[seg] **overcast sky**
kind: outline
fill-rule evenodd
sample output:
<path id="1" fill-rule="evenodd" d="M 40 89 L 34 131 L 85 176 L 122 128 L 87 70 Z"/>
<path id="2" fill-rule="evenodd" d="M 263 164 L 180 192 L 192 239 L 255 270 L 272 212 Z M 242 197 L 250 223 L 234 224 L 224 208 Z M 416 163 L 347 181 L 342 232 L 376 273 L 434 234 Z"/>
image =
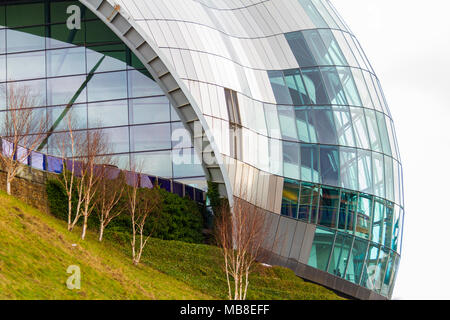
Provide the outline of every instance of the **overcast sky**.
<path id="1" fill-rule="evenodd" d="M 363 0 L 331 0 L 360 42 L 379 78 L 387 98 L 396 128 L 404 170 L 405 200 L 406 218 L 402 259 L 393 299 L 450 299 L 450 280 L 448 272 L 450 268 L 450 81 L 450 2 L 442 0 Z"/>

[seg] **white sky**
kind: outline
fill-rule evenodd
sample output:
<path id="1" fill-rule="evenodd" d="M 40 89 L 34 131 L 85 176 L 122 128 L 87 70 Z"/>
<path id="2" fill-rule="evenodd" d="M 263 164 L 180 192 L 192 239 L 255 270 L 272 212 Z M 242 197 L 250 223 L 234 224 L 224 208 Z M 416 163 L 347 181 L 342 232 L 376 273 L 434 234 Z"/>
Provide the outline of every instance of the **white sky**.
<path id="1" fill-rule="evenodd" d="M 450 77 L 450 2 L 441 0 L 331 0 L 334 5 L 359 40 L 380 80 L 394 118 L 404 170 L 405 202 L 406 216 L 402 259 L 393 299 L 450 299 L 450 279 L 448 275 L 450 264 L 450 192 L 447 191 L 450 186 Z"/>

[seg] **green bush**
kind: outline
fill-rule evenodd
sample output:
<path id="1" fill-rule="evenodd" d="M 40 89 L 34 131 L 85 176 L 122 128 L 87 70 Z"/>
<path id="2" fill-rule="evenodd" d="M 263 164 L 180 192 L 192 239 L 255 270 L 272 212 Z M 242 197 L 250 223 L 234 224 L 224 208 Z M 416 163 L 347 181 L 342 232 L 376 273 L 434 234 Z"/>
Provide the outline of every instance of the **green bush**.
<path id="1" fill-rule="evenodd" d="M 150 216 L 146 224 L 145 229 L 146 234 L 153 231 L 152 236 L 158 238 L 166 240 L 174 240 L 192 243 L 202 243 L 204 239 L 202 232 L 204 221 L 202 211 L 202 206 L 188 198 L 182 198 L 177 195 L 158 188 L 162 199 L 162 210 L 157 214 Z M 50 212 L 57 218 L 67 221 L 67 197 L 63 186 L 59 180 L 48 180 L 46 187 Z M 109 233 L 131 233 L 131 218 L 125 208 L 122 214 L 113 220 L 107 227 L 105 231 L 105 235 Z M 92 229 L 97 228 L 99 224 L 98 216 L 94 208 L 89 220 L 89 227 Z M 120 201 L 120 205 L 126 207 L 128 205 L 127 196 L 125 192 Z M 73 199 L 73 208 L 75 208 L 78 195 L 74 194 Z"/>

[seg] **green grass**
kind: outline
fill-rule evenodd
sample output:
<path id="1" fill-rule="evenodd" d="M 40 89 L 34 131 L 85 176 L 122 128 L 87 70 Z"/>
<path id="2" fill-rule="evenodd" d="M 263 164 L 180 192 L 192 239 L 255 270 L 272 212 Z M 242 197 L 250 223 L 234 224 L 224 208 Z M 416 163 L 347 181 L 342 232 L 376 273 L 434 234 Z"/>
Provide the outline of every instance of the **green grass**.
<path id="1" fill-rule="evenodd" d="M 102 244 L 97 241 L 95 232 L 89 231 L 86 241 L 79 240 L 80 229 L 67 232 L 65 222 L 31 208 L 20 201 L 0 191 L 0 299 L 225 299 L 227 290 L 226 282 L 221 267 L 220 251 L 217 247 L 154 239 L 149 243 L 139 266 L 132 266 L 127 235 L 110 232 Z M 308 283 L 297 277 L 288 269 L 276 267 L 270 268 L 258 266 L 250 282 L 249 299 L 340 299 L 336 294 L 318 285 Z M 71 265 L 78 265 L 81 270 L 81 290 L 70 290 L 65 286 L 68 275 L 65 270 Z"/>

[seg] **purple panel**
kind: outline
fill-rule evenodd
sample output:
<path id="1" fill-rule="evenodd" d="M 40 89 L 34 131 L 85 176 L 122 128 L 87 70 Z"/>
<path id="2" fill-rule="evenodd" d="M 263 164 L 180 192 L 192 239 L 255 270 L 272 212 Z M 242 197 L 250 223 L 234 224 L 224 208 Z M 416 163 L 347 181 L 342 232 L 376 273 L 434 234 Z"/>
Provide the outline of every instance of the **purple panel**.
<path id="1" fill-rule="evenodd" d="M 137 173 L 126 171 L 125 173 L 126 179 L 126 183 L 131 186 L 135 186 L 138 185 L 139 181 L 139 175 Z"/>
<path id="2" fill-rule="evenodd" d="M 62 159 L 49 156 L 47 156 L 47 171 L 57 173 L 61 173 L 63 169 L 63 163 Z"/>
<path id="3" fill-rule="evenodd" d="M 141 175 L 140 178 L 140 187 L 143 188 L 147 188 L 152 189 L 154 185 L 150 179 L 150 177 L 145 175 Z"/>
<path id="4" fill-rule="evenodd" d="M 199 189 L 194 189 L 195 191 L 195 199 L 197 202 L 204 203 L 204 200 L 203 191 Z"/>
<path id="5" fill-rule="evenodd" d="M 188 197 L 192 200 L 194 200 L 194 188 L 190 186 L 187 186 L 186 184 L 185 188 L 185 192 L 187 197 Z"/>
<path id="6" fill-rule="evenodd" d="M 181 183 L 173 182 L 173 193 L 179 195 L 181 197 L 185 196 L 183 194 L 183 185 Z"/>
<path id="7" fill-rule="evenodd" d="M 170 180 L 160 178 L 159 177 L 158 182 L 161 188 L 167 190 L 165 191 L 171 192 L 171 184 Z"/>
<path id="8" fill-rule="evenodd" d="M 45 170 L 45 159 L 43 154 L 36 152 L 32 152 L 31 155 L 31 167 L 39 170 Z"/>

